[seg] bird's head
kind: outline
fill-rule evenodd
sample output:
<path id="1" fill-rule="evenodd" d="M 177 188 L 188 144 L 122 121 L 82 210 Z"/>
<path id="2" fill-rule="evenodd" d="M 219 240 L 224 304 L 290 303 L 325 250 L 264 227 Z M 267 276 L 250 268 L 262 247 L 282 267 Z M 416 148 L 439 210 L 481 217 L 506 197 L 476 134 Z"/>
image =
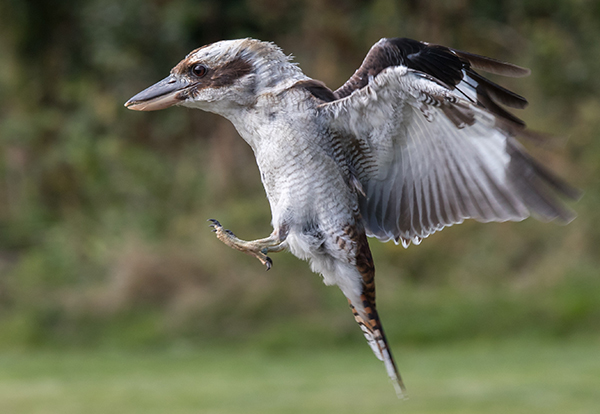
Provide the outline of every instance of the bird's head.
<path id="1" fill-rule="evenodd" d="M 248 106 L 255 102 L 258 95 L 289 81 L 304 76 L 298 67 L 274 44 L 251 39 L 239 39 L 217 42 L 194 50 L 173 68 L 169 76 L 139 93 L 125 103 L 126 107 L 133 110 L 146 111 L 160 110 L 176 105 L 196 108 L 225 115 L 228 109 L 238 106 Z"/>

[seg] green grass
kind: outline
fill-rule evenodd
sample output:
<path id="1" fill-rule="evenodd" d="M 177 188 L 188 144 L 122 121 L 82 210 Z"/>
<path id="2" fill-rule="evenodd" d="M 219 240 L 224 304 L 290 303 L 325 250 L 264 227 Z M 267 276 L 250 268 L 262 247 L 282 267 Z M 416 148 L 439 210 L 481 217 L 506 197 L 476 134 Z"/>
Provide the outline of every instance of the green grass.
<path id="1" fill-rule="evenodd" d="M 367 413 L 391 412 L 414 413 L 596 413 L 600 404 L 600 345 L 598 338 L 566 341 L 512 340 L 500 343 L 474 342 L 422 347 L 396 348 L 397 358 L 411 397 L 403 401 L 397 400 L 381 364 L 370 355 L 368 348 L 322 349 L 296 349 L 270 353 L 253 348 L 213 347 L 197 350 L 183 349 L 166 352 L 48 351 L 15 352 L 0 354 L 0 405 L 3 413 L 17 414 L 126 413 Z"/>

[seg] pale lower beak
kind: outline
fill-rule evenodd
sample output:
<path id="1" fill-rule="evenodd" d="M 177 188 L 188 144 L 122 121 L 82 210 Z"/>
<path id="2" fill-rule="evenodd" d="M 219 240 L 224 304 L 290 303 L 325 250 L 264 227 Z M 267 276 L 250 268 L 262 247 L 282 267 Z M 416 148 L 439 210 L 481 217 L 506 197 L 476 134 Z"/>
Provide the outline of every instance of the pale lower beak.
<path id="1" fill-rule="evenodd" d="M 180 92 L 190 86 L 190 82 L 184 78 L 171 75 L 166 78 L 149 87 L 131 98 L 123 105 L 129 109 L 143 111 L 151 111 L 165 109 L 178 103 L 184 99 Z"/>

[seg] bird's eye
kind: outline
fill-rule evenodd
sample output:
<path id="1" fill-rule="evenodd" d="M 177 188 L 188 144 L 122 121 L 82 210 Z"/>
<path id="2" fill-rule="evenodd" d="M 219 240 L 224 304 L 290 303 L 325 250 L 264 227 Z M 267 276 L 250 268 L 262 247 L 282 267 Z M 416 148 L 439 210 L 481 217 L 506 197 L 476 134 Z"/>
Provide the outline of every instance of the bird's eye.
<path id="1" fill-rule="evenodd" d="M 204 65 L 200 64 L 195 64 L 197 65 L 192 66 L 191 70 L 192 74 L 196 76 L 197 77 L 202 77 L 207 73 L 207 69 Z"/>

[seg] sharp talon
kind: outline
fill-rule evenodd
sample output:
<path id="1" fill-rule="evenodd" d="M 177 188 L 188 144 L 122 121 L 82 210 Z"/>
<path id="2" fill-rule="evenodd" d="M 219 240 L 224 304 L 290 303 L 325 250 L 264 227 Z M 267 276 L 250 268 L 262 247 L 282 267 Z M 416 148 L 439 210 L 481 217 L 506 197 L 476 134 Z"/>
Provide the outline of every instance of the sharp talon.
<path id="1" fill-rule="evenodd" d="M 227 229 L 224 231 L 230 235 L 235 237 L 234 233 L 230 230 Z"/>
<path id="2" fill-rule="evenodd" d="M 271 258 L 267 256 L 266 259 L 266 264 L 265 262 L 266 269 L 267 271 L 271 269 L 273 262 Z"/>

